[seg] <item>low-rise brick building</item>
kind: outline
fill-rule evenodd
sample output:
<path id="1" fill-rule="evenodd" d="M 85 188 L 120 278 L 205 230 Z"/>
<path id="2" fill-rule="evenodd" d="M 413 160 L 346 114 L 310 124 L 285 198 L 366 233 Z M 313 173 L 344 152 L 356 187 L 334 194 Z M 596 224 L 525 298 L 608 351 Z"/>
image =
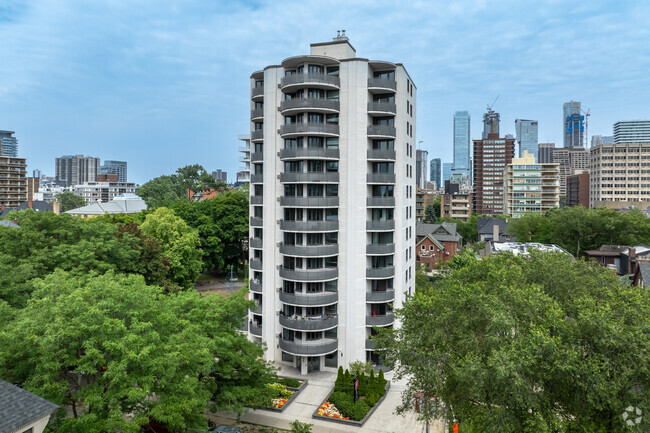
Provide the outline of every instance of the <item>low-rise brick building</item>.
<path id="1" fill-rule="evenodd" d="M 456 223 L 428 224 L 421 223 L 416 225 L 416 265 L 420 268 L 423 264 L 426 270 L 430 270 L 436 267 L 439 263 L 446 262 L 458 252 L 462 238 L 456 231 Z"/>

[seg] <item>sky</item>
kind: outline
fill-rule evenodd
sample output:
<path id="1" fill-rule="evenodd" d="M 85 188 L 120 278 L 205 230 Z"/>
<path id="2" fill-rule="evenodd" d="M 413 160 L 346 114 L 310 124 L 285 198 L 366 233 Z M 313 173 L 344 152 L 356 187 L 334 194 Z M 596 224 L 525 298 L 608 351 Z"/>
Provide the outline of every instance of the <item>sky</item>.
<path id="1" fill-rule="evenodd" d="M 150 0 L 0 0 L 0 129 L 17 131 L 20 157 L 27 158 L 28 167 L 53 176 L 56 156 L 78 154 L 128 162 L 129 181 L 141 183 L 189 164 L 201 164 L 209 171 L 224 169 L 231 181 L 240 166 L 237 135 L 249 132 L 250 101 L 249 74 L 294 55 L 309 54 L 309 43 L 330 41 L 339 29 L 344 29 L 359 57 L 403 63 L 417 87 L 416 136 L 421 148 L 446 162 L 452 161 L 452 120 L 454 111 L 468 110 L 472 117 L 471 136 L 480 139 L 483 112 L 498 97 L 493 109 L 501 114 L 501 134 L 514 133 L 515 118 L 539 120 L 539 142 L 562 143 L 562 103 L 574 100 L 590 111 L 588 135 L 612 135 L 612 124 L 618 120 L 650 119 L 650 2 L 643 0 L 569 2 L 565 1 L 483 0 L 440 1 L 358 0 L 298 1 Z"/>

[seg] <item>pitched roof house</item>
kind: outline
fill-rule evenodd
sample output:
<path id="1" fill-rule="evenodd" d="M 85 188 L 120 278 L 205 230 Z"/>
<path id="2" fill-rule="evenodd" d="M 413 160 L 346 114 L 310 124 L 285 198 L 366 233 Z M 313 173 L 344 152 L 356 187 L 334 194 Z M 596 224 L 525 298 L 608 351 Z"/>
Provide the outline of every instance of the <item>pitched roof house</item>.
<path id="1" fill-rule="evenodd" d="M 2 380 L 0 380 L 0 433 L 21 433 L 25 432 L 34 433 L 42 433 L 49 421 L 50 416 L 59 406 L 34 394 Z"/>
<path id="2" fill-rule="evenodd" d="M 436 266 L 438 263 L 447 261 L 457 253 L 459 248 L 462 237 L 457 232 L 457 223 L 427 224 L 422 223 L 416 225 L 416 265 L 420 266 L 423 265 L 429 270 Z"/>

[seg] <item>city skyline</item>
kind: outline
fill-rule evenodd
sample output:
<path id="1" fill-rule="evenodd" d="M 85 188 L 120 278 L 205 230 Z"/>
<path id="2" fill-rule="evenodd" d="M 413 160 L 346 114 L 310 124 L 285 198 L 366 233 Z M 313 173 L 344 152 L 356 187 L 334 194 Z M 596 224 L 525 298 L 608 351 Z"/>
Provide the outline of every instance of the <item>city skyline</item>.
<path id="1" fill-rule="evenodd" d="M 12 67 L 0 71 L 0 129 L 15 131 L 20 144 L 19 157 L 27 157 L 28 167 L 53 176 L 55 157 L 64 154 L 88 154 L 128 160 L 131 180 L 139 183 L 197 162 L 210 171 L 220 168 L 234 176 L 238 168 L 237 136 L 249 130 L 248 77 L 254 68 L 303 52 L 310 41 L 329 41 L 337 29 L 345 28 L 353 46 L 371 59 L 401 58 L 418 89 L 420 127 L 417 140 L 433 159 L 453 160 L 453 112 L 465 109 L 473 116 L 472 139 L 479 139 L 484 108 L 500 95 L 493 109 L 501 115 L 501 135 L 515 134 L 515 118 L 539 120 L 539 141 L 562 145 L 562 103 L 572 100 L 581 101 L 584 109 L 590 109 L 588 134 L 610 136 L 614 122 L 650 118 L 650 77 L 643 72 L 650 66 L 650 33 L 643 19 L 650 14 L 650 5 L 640 1 L 622 3 L 596 2 L 571 5 L 549 2 L 532 6 L 510 1 L 489 5 L 483 1 L 454 2 L 446 5 L 343 2 L 336 4 L 277 3 L 265 1 L 234 2 L 228 5 L 180 2 L 163 9 L 155 4 L 87 4 L 76 1 L 61 3 L 11 1 L 0 7 L 1 56 L 12 60 Z M 564 46 L 569 38 L 577 55 L 567 58 Z M 242 28 L 241 22 L 256 23 Z"/>

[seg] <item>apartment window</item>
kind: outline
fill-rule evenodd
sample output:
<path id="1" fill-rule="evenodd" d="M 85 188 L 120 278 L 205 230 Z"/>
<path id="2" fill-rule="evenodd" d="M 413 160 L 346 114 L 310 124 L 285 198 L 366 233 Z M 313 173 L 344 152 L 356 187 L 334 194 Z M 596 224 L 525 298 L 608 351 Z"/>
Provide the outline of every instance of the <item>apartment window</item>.
<path id="1" fill-rule="evenodd" d="M 393 71 L 375 71 L 373 74 L 374 78 L 378 78 L 382 79 L 393 80 L 395 79 L 395 72 Z"/>
<path id="2" fill-rule="evenodd" d="M 329 172 L 338 172 L 339 170 L 339 165 L 338 161 L 328 161 L 326 164 L 326 171 Z"/>
<path id="3" fill-rule="evenodd" d="M 322 197 L 323 195 L 323 185 L 315 184 L 308 184 L 307 189 L 307 196 L 310 197 Z"/>
<path id="4" fill-rule="evenodd" d="M 339 99 L 339 90 L 330 90 L 328 91 L 327 92 L 327 99 L 329 100 L 338 101 Z"/>
<path id="5" fill-rule="evenodd" d="M 324 120 L 323 114 L 317 113 L 308 113 L 308 123 L 315 124 L 321 124 L 325 121 Z"/>
<path id="6" fill-rule="evenodd" d="M 323 209 L 307 209 L 307 220 L 310 221 L 323 221 L 323 216 L 324 214 Z"/>
<path id="7" fill-rule="evenodd" d="M 321 89 L 308 89 L 308 98 L 317 99 L 324 99 L 325 95 L 325 91 Z"/>
<path id="8" fill-rule="evenodd" d="M 393 197 L 394 195 L 394 186 L 392 185 L 373 185 L 372 188 L 372 196 L 375 197 Z"/>
<path id="9" fill-rule="evenodd" d="M 321 233 L 308 233 L 307 236 L 307 245 L 322 245 L 323 243 L 323 234 Z"/>
<path id="10" fill-rule="evenodd" d="M 301 161 L 291 161 L 289 162 L 285 162 L 285 173 L 299 173 L 303 171 L 303 162 Z M 312 162 L 314 161 L 309 161 Z"/>
<path id="11" fill-rule="evenodd" d="M 330 245 L 333 244 L 337 244 L 338 242 L 338 233 L 325 233 L 325 243 Z"/>
<path id="12" fill-rule="evenodd" d="M 394 150 L 394 140 L 373 140 L 373 149 L 378 150 Z"/>
<path id="13" fill-rule="evenodd" d="M 311 148 L 323 148 L 324 142 L 323 137 L 308 137 L 308 147 Z"/>
<path id="14" fill-rule="evenodd" d="M 336 208 L 327 208 L 325 212 L 327 221 L 337 221 L 338 219 L 338 209 Z"/>
<path id="15" fill-rule="evenodd" d="M 334 197 L 338 196 L 338 185 L 336 184 L 328 184 L 326 185 L 325 194 L 327 196 Z"/>
<path id="16" fill-rule="evenodd" d="M 338 149 L 339 147 L 339 139 L 337 138 L 327 138 L 326 144 L 328 149 Z"/>
<path id="17" fill-rule="evenodd" d="M 257 88 L 263 88 L 264 86 L 264 82 L 261 80 L 256 80 L 255 83 L 254 87 Z"/>
<path id="18" fill-rule="evenodd" d="M 339 114 L 333 113 L 335 114 L 327 114 L 326 119 L 326 123 L 329 124 L 334 124 L 338 125 L 339 123 Z"/>
<path id="19" fill-rule="evenodd" d="M 257 131 L 262 130 L 263 128 L 263 122 L 255 122 L 254 125 L 254 130 Z"/>
<path id="20" fill-rule="evenodd" d="M 394 126 L 394 118 L 392 117 L 376 117 L 374 118 L 373 119 L 373 125 L 378 126 Z"/>
<path id="21" fill-rule="evenodd" d="M 309 160 L 307 166 L 307 171 L 310 172 L 323 172 L 323 161 L 319 160 Z"/>
<path id="22" fill-rule="evenodd" d="M 394 163 L 380 162 L 382 163 L 372 163 L 372 172 L 375 173 L 385 173 L 390 174 L 394 173 Z"/>
<path id="23" fill-rule="evenodd" d="M 310 64 L 309 66 L 308 64 L 308 73 L 311 74 L 324 74 L 324 67 L 320 65 L 314 65 Z"/>
<path id="24" fill-rule="evenodd" d="M 327 67 L 327 73 L 328 75 L 337 76 L 339 75 L 339 66 L 329 66 L 331 67 Z"/>

